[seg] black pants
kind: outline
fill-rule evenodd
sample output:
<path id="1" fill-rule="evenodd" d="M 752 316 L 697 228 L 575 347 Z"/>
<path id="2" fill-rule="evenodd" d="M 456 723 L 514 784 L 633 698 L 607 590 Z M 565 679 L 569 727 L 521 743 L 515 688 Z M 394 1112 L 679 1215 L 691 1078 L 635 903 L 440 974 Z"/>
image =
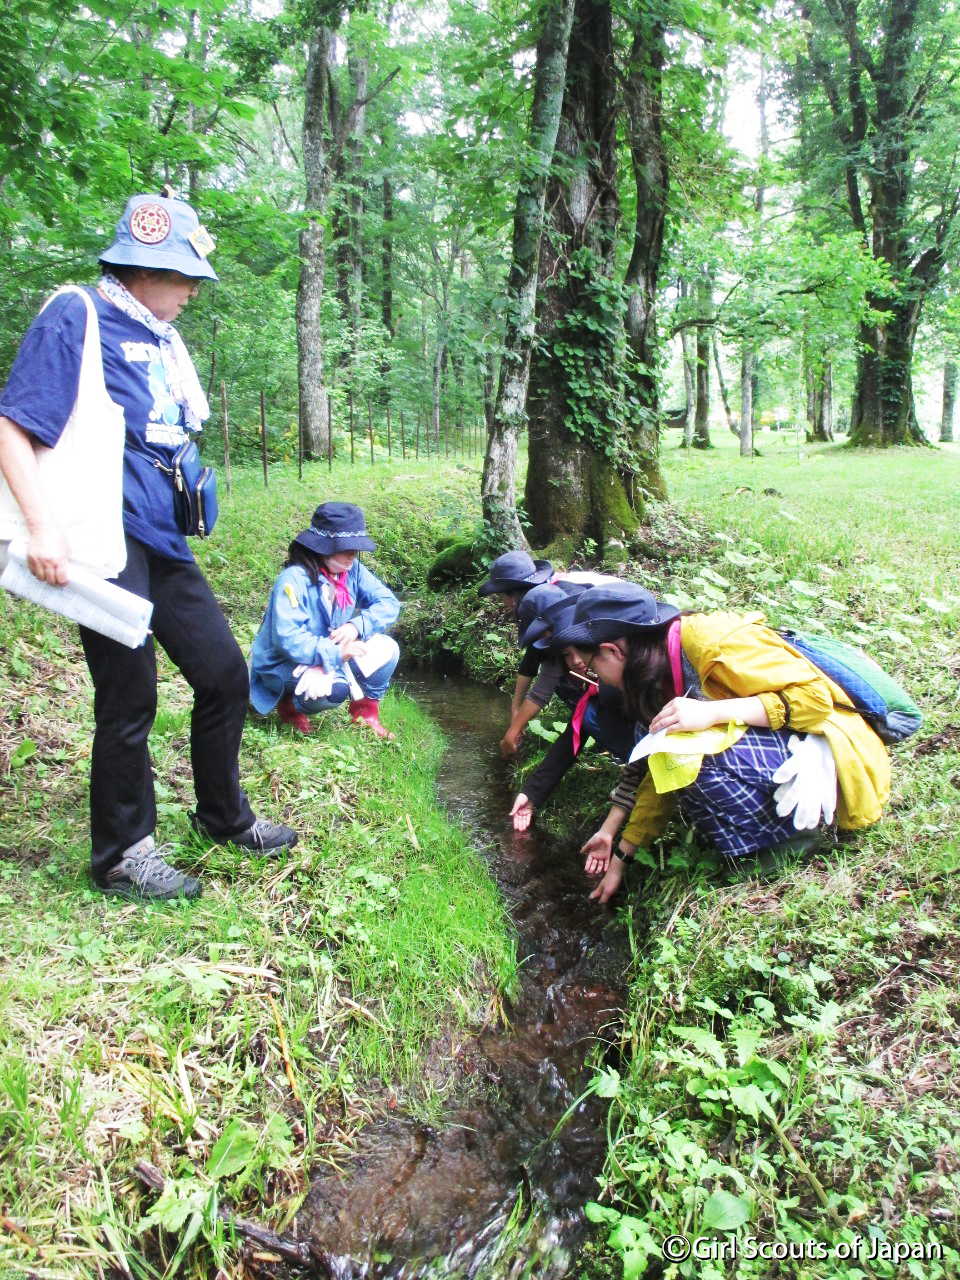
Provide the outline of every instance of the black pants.
<path id="1" fill-rule="evenodd" d="M 248 674 L 245 659 L 209 586 L 195 563 L 169 560 L 127 536 L 127 564 L 115 582 L 155 604 L 151 626 L 155 638 L 192 687 L 191 752 L 198 821 L 212 833 L 225 836 L 238 833 L 253 824 L 254 816 L 239 782 L 238 757 L 248 701 Z M 148 739 L 157 709 L 157 672 L 153 638 L 134 650 L 81 626 L 83 649 L 95 689 L 95 733 L 91 760 L 90 797 L 93 880 L 100 882 L 126 849 L 154 832 L 157 816 Z"/>

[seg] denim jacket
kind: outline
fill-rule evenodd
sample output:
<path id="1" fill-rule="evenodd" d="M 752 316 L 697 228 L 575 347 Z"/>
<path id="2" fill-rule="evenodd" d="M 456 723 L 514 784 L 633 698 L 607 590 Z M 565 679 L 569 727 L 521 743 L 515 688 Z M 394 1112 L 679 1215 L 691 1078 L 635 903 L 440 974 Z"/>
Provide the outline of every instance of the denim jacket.
<path id="1" fill-rule="evenodd" d="M 301 566 L 289 566 L 282 571 L 273 585 L 269 603 L 251 652 L 250 666 L 252 706 L 265 715 L 276 705 L 295 666 L 321 665 L 329 672 L 336 674 L 344 671 L 338 648 L 329 638 L 330 632 L 348 621 L 357 628 L 360 640 L 388 630 L 398 616 L 400 603 L 388 587 L 357 559 L 347 573 L 347 586 L 353 603 L 345 608 L 336 607 L 334 587 L 324 579 L 318 587 L 312 584 L 308 573 Z"/>

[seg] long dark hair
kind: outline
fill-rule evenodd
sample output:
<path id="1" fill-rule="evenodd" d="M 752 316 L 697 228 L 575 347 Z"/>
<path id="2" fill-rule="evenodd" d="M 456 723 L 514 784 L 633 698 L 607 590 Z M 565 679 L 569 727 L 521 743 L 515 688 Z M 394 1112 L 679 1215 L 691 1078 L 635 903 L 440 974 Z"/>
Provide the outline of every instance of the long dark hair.
<path id="1" fill-rule="evenodd" d="M 318 586 L 320 582 L 324 565 L 324 558 L 301 543 L 295 540 L 289 544 L 287 561 L 284 567 L 298 566 L 304 569 L 307 573 L 313 586 Z"/>
<path id="2" fill-rule="evenodd" d="M 644 633 L 626 636 L 621 641 L 626 653 L 622 688 L 625 711 L 635 720 L 647 725 L 674 695 L 674 688 L 671 663 L 667 647 L 667 626 Z"/>

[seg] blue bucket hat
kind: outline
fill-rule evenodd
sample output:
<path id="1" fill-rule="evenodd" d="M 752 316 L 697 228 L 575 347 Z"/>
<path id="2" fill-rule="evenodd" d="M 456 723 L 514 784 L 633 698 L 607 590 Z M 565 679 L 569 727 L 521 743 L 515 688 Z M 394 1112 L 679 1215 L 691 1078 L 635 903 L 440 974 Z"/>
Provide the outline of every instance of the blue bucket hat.
<path id="1" fill-rule="evenodd" d="M 214 247 L 213 239 L 201 224 L 195 211 L 185 202 L 159 195 L 141 194 L 130 198 L 116 229 L 114 243 L 100 255 L 100 262 L 109 265 L 121 265 L 175 271 L 187 277 L 217 280 L 218 276 L 206 259 Z"/>
<path id="2" fill-rule="evenodd" d="M 543 584 L 528 591 L 518 607 L 517 614 L 519 627 L 518 644 L 525 648 L 531 645 L 538 650 L 545 650 L 549 644 L 549 635 L 556 626 L 558 618 L 571 619 L 573 605 L 577 596 L 587 589 L 586 584 L 563 581 L 555 584 Z"/>
<path id="3" fill-rule="evenodd" d="M 589 588 L 577 597 L 570 624 L 561 629 L 555 630 L 549 647 L 555 651 L 569 646 L 590 647 L 625 636 L 651 631 L 664 626 L 679 615 L 679 609 L 667 603 L 658 601 L 648 590 L 633 583 L 621 582 Z"/>
<path id="4" fill-rule="evenodd" d="M 479 589 L 479 595 L 484 596 L 496 593 L 518 591 L 525 592 L 534 586 L 546 583 L 553 573 L 551 563 L 545 560 L 534 560 L 526 551 L 514 550 L 503 554 L 493 561 L 488 570 L 488 579 Z"/>
<path id="5" fill-rule="evenodd" d="M 328 502 L 318 506 L 313 515 L 310 527 L 299 534 L 293 540 L 319 555 L 331 555 L 341 551 L 376 551 L 376 545 L 367 534 L 363 512 L 359 507 L 348 503 Z"/>

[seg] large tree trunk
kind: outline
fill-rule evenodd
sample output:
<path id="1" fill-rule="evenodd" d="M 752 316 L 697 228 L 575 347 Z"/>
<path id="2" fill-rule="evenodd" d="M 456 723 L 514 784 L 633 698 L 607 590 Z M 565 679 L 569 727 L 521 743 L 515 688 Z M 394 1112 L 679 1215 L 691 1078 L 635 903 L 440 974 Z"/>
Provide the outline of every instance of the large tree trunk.
<path id="1" fill-rule="evenodd" d="M 619 543 L 639 524 L 621 475 L 620 461 L 630 456 L 629 424 L 624 419 L 625 308 L 613 279 L 619 208 L 616 183 L 616 82 L 613 59 L 612 16 L 608 0 L 578 0 L 570 43 L 563 111 L 557 142 L 565 172 L 551 180 L 548 203 L 553 219 L 552 234 L 544 237 L 540 265 L 541 279 L 551 284 L 540 291 L 536 350 L 532 354 L 529 395 L 529 467 L 525 495 L 533 546 L 562 543 L 571 550 L 587 538 L 602 548 Z"/>
<path id="2" fill-rule="evenodd" d="M 958 381 L 958 365 L 954 360 L 948 357 L 944 364 L 942 410 L 939 439 L 941 443 L 951 443 L 954 439 L 954 428 L 953 423 Z"/>
<path id="3" fill-rule="evenodd" d="M 695 372 L 696 394 L 696 408 L 693 444 L 695 448 L 707 449 L 711 447 L 709 432 L 710 385 L 710 331 L 705 322 L 696 326 L 696 363 Z M 700 276 L 696 284 L 696 296 L 699 317 L 706 319 L 712 313 L 712 288 L 706 276 Z"/>
<path id="4" fill-rule="evenodd" d="M 912 358 L 916 332 L 919 324 L 921 305 L 918 300 L 899 301 L 889 308 L 885 325 L 867 324 L 861 330 L 856 382 L 852 405 L 850 429 L 850 444 L 882 447 L 900 444 L 924 444 L 925 440 L 917 422 L 912 381 Z"/>
<path id="5" fill-rule="evenodd" d="M 390 344 L 394 337 L 393 294 L 393 190 L 390 174 L 384 173 L 382 180 L 383 227 L 381 246 L 381 318 L 387 339 L 381 363 L 382 398 L 385 403 L 390 403 L 390 375 L 391 371 Z"/>
<path id="6" fill-rule="evenodd" d="M 339 199 L 335 197 L 332 222 L 333 238 L 333 255 L 338 299 L 349 336 L 340 354 L 340 365 L 349 365 L 356 357 L 359 351 L 363 289 L 363 268 L 362 221 L 364 198 L 360 151 L 365 128 L 368 91 L 368 59 L 351 53 L 348 57 L 348 70 L 352 105 L 352 126 L 338 155 L 336 178 Z M 342 109 L 336 94 L 330 93 L 331 113 L 341 117 Z M 335 136 L 345 133 L 344 121 L 339 118 L 331 120 Z"/>
<path id="7" fill-rule="evenodd" d="M 535 312 L 547 182 L 560 123 L 574 0 L 551 0 L 545 13 L 543 33 L 537 49 L 528 161 L 518 189 L 514 218 L 512 260 L 507 289 L 508 315 L 496 402 L 488 436 L 481 488 L 483 518 L 495 546 L 516 547 L 527 545 L 517 516 L 515 471 L 518 434 L 526 420 L 530 357 L 535 328 Z"/>
<path id="8" fill-rule="evenodd" d="M 656 371 L 658 356 L 656 305 L 660 262 L 662 254 L 669 173 L 662 128 L 662 77 L 665 54 L 665 30 L 660 17 L 648 18 L 646 9 L 639 10 L 624 85 L 627 131 L 637 198 L 633 247 L 625 278 L 628 300 L 626 319 L 627 335 L 635 369 L 634 384 L 643 410 L 637 433 L 637 476 L 644 494 L 662 499 L 668 495 L 659 460 L 659 404 Z M 628 493 L 639 516 L 642 510 L 637 493 Z"/>
<path id="9" fill-rule="evenodd" d="M 327 125 L 325 118 L 332 36 L 328 28 L 319 28 L 311 34 L 307 59 L 303 127 L 303 159 L 306 182 L 306 210 L 309 218 L 300 235 L 300 276 L 296 307 L 300 404 L 300 427 L 304 456 L 310 458 L 326 456 L 328 442 L 328 394 L 325 382 L 322 313 L 325 265 L 324 222 L 332 176 L 329 164 Z"/>
<path id="10" fill-rule="evenodd" d="M 745 343 L 742 351 L 740 387 L 741 391 L 740 422 L 740 456 L 752 456 L 754 451 L 753 442 L 753 350 L 751 344 Z"/>

